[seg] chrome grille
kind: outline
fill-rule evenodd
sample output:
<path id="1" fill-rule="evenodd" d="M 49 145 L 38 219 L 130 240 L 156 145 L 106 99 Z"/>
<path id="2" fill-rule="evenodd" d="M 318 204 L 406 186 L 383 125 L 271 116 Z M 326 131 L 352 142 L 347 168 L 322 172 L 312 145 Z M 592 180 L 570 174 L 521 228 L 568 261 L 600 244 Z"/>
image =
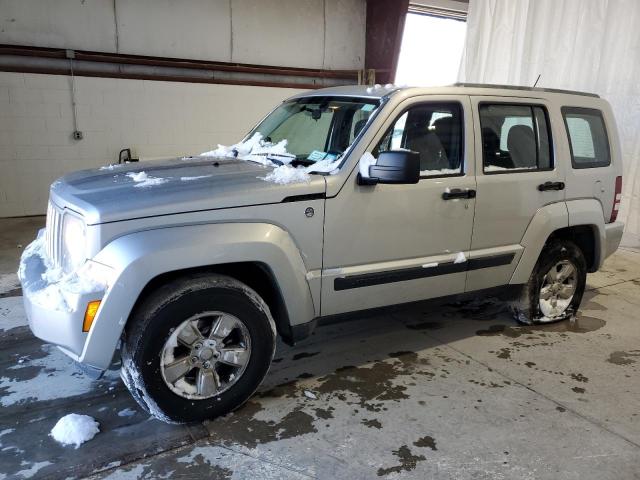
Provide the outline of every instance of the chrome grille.
<path id="1" fill-rule="evenodd" d="M 50 202 L 48 206 L 46 223 L 45 238 L 47 256 L 55 268 L 61 266 L 61 235 L 63 212 Z"/>

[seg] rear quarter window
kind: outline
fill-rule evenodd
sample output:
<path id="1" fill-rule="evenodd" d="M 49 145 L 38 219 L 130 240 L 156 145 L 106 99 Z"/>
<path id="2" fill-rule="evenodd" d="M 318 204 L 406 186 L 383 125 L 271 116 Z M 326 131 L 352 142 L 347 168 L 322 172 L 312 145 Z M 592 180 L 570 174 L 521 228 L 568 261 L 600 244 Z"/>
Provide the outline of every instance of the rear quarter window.
<path id="1" fill-rule="evenodd" d="M 588 168 L 605 167 L 611 164 L 610 148 L 606 128 L 601 110 L 577 107 L 563 107 L 562 112 L 569 141 L 573 168 Z"/>

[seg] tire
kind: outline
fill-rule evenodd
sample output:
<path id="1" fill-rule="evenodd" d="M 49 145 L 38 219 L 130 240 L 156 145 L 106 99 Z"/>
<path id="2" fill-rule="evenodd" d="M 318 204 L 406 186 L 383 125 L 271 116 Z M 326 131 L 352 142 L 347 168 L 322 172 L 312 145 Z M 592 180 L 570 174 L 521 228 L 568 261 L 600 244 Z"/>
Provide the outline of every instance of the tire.
<path id="1" fill-rule="evenodd" d="M 170 423 L 191 423 L 214 418 L 230 412 L 242 405 L 256 390 L 267 373 L 275 351 L 276 329 L 268 307 L 255 291 L 233 278 L 221 275 L 192 275 L 164 285 L 150 295 L 137 307 L 129 321 L 123 339 L 121 376 L 128 389 L 141 407 L 160 420 Z M 173 383 L 173 379 L 185 370 L 189 370 Z M 226 365 L 227 358 L 233 360 Z"/>
<path id="2" fill-rule="evenodd" d="M 554 240 L 547 244 L 541 253 L 527 284 L 523 286 L 520 296 L 512 305 L 514 316 L 517 321 L 524 324 L 539 324 L 556 322 L 575 316 L 581 302 L 584 293 L 586 282 L 587 266 L 583 253 L 575 243 L 567 240 Z M 570 267 L 574 269 L 574 276 L 560 282 L 560 278 L 568 272 Z M 568 298 L 570 289 L 565 287 L 573 283 L 573 294 Z M 555 308 L 552 302 L 556 299 Z"/>

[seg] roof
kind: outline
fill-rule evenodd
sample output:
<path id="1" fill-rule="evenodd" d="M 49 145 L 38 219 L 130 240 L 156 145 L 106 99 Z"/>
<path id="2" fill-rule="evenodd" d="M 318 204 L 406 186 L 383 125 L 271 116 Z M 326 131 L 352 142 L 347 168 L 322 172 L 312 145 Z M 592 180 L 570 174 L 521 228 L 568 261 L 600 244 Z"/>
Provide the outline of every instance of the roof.
<path id="1" fill-rule="evenodd" d="M 527 96 L 531 96 L 531 93 L 545 93 L 576 95 L 600 98 L 598 94 L 567 90 L 508 85 L 461 83 L 457 83 L 453 85 L 440 87 L 418 87 L 398 86 L 390 84 L 383 86 L 379 85 L 372 87 L 364 85 L 352 85 L 324 88 L 301 93 L 291 98 L 314 96 L 347 96 L 367 98 L 381 98 L 399 91 L 421 94 L 463 94 L 480 95 L 499 94 L 490 90 L 508 90 L 501 93 L 510 96 L 517 96 L 517 92 L 527 92 Z"/>

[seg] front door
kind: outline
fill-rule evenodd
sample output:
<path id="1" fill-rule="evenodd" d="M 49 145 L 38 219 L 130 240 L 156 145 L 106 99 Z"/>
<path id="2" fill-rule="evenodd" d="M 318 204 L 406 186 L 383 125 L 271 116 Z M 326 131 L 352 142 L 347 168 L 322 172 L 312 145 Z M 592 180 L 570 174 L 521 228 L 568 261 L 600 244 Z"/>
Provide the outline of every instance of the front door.
<path id="1" fill-rule="evenodd" d="M 560 132 L 552 132 L 551 115 L 558 115 L 542 100 L 505 97 L 471 97 L 475 118 L 477 162 L 477 198 L 470 256 L 473 262 L 482 262 L 486 268 L 468 271 L 467 291 L 508 284 L 522 252 L 521 241 L 530 222 L 538 209 L 546 205 L 565 200 L 564 185 L 565 173 L 555 160 L 553 138 L 558 138 Z M 553 125 L 562 125 L 561 121 L 554 120 Z"/>
<path id="2" fill-rule="evenodd" d="M 358 185 L 356 167 L 338 195 L 326 200 L 321 309 L 324 316 L 352 311 L 420 300 L 464 291 L 466 272 L 466 256 L 469 252 L 474 212 L 475 193 L 473 129 L 469 96 L 428 96 L 409 99 L 398 106 L 367 150 L 375 156 L 382 151 L 405 149 L 417 151 L 420 155 L 422 175 L 418 184 L 402 185 L 381 184 L 370 186 Z"/>

